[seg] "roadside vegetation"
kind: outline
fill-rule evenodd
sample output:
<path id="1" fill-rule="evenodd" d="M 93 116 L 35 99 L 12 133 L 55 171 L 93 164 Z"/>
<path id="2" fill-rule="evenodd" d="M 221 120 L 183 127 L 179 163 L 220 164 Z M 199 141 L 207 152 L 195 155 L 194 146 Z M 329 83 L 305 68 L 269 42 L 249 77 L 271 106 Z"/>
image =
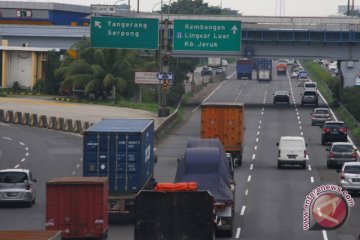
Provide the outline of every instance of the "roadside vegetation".
<path id="1" fill-rule="evenodd" d="M 329 105 L 334 111 L 338 118 L 345 122 L 350 131 L 350 135 L 358 146 L 360 145 L 360 128 L 359 124 L 360 118 L 360 86 L 346 87 L 341 93 L 340 88 L 340 77 L 334 77 L 325 69 L 324 69 L 318 64 L 312 61 L 303 61 L 303 66 L 309 73 L 313 81 L 317 82 L 319 90 L 325 98 Z"/>

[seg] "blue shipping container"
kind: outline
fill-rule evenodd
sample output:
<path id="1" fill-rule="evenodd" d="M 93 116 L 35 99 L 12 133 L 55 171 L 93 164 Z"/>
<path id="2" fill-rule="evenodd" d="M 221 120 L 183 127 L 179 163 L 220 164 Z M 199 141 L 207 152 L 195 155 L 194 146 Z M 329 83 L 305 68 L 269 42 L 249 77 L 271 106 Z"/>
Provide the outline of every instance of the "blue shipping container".
<path id="1" fill-rule="evenodd" d="M 84 132 L 83 151 L 83 176 L 100 176 L 109 178 L 109 192 L 114 194 L 131 193 L 135 193 L 144 188 L 149 179 L 153 177 L 154 137 L 154 121 L 146 119 L 103 119 L 88 129 Z"/>

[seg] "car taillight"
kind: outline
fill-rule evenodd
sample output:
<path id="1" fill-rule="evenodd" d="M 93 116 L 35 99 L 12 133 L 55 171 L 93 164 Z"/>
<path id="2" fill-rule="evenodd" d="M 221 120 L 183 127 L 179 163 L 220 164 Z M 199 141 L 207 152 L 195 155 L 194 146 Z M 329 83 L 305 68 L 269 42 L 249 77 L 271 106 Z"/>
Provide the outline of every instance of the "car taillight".
<path id="1" fill-rule="evenodd" d="M 330 152 L 329 155 L 330 158 L 333 158 L 335 156 L 333 152 Z"/>
<path id="2" fill-rule="evenodd" d="M 323 133 L 331 132 L 330 131 L 330 129 L 328 128 L 323 128 Z"/>
<path id="3" fill-rule="evenodd" d="M 341 180 L 344 180 L 345 179 L 344 172 L 341 172 L 340 176 Z"/>
<path id="4" fill-rule="evenodd" d="M 343 127 L 339 129 L 339 131 L 345 134 L 347 133 L 347 128 Z"/>
<path id="5" fill-rule="evenodd" d="M 27 185 L 26 186 L 26 190 L 31 190 L 31 185 L 29 184 Z"/>
<path id="6" fill-rule="evenodd" d="M 214 209 L 220 211 L 226 210 L 225 209 L 225 203 L 221 203 L 218 202 L 214 203 Z"/>
<path id="7" fill-rule="evenodd" d="M 307 152 L 308 151 L 304 150 L 304 158 L 306 158 Z"/>
<path id="8" fill-rule="evenodd" d="M 352 154 L 352 158 L 355 158 L 356 160 L 357 156 L 356 152 L 353 152 Z"/>

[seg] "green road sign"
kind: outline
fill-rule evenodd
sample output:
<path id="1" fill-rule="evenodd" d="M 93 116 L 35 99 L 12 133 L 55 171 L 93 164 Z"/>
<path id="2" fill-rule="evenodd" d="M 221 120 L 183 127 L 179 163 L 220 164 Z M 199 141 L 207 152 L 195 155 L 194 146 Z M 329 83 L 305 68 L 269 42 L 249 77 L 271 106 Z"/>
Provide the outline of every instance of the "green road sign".
<path id="1" fill-rule="evenodd" d="M 196 51 L 219 52 L 240 52 L 241 34 L 241 21 L 224 21 L 202 20 L 174 20 L 173 51 Z"/>
<path id="2" fill-rule="evenodd" d="M 137 18 L 128 18 L 106 17 L 91 17 L 91 26 L 90 30 L 91 42 L 91 46 L 97 48 L 114 48 L 137 49 L 158 49 L 159 35 L 159 19 Z"/>

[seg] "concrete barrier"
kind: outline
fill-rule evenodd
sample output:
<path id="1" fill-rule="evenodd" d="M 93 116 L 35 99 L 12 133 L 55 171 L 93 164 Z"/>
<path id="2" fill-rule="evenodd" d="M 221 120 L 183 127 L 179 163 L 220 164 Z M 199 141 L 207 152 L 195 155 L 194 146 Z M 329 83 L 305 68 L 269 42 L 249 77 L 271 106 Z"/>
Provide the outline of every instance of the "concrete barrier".
<path id="1" fill-rule="evenodd" d="M 15 112 L 14 121 L 15 124 L 22 124 L 22 112 L 17 112 L 19 111 Z"/>
<path id="2" fill-rule="evenodd" d="M 27 112 L 23 114 L 21 123 L 24 125 L 30 125 L 31 119 L 30 113 L 27 113 Z"/>
<path id="3" fill-rule="evenodd" d="M 40 115 L 39 118 L 39 122 L 38 126 L 42 128 L 46 128 L 48 127 L 47 116 L 45 115 Z"/>
<path id="4" fill-rule="evenodd" d="M 81 133 L 83 131 L 82 126 L 82 122 L 80 120 L 76 120 L 74 124 L 74 130 L 72 130 L 76 133 Z"/>
<path id="5" fill-rule="evenodd" d="M 37 114 L 31 114 L 30 121 L 30 125 L 32 126 L 36 126 L 36 128 L 39 124 L 38 118 Z"/>
<path id="6" fill-rule="evenodd" d="M 85 121 L 83 125 L 83 131 L 84 131 L 90 127 L 90 123 L 86 121 Z"/>
<path id="7" fill-rule="evenodd" d="M 65 122 L 64 118 L 60 117 L 61 118 L 57 118 L 57 125 L 56 129 L 59 130 L 60 130 L 64 131 L 65 129 Z"/>
<path id="8" fill-rule="evenodd" d="M 7 110 L 5 116 L 5 122 L 10 123 L 14 123 L 14 112 L 11 110 Z"/>
<path id="9" fill-rule="evenodd" d="M 64 130 L 68 132 L 73 132 L 74 128 L 73 127 L 73 123 L 72 119 L 66 119 L 65 123 L 65 127 Z"/>
<path id="10" fill-rule="evenodd" d="M 0 121 L 4 121 L 5 118 L 4 111 L 3 109 L 0 109 Z"/>
<path id="11" fill-rule="evenodd" d="M 57 129 L 57 118 L 53 116 L 52 115 L 49 119 L 48 126 L 48 128 L 53 129 Z"/>

